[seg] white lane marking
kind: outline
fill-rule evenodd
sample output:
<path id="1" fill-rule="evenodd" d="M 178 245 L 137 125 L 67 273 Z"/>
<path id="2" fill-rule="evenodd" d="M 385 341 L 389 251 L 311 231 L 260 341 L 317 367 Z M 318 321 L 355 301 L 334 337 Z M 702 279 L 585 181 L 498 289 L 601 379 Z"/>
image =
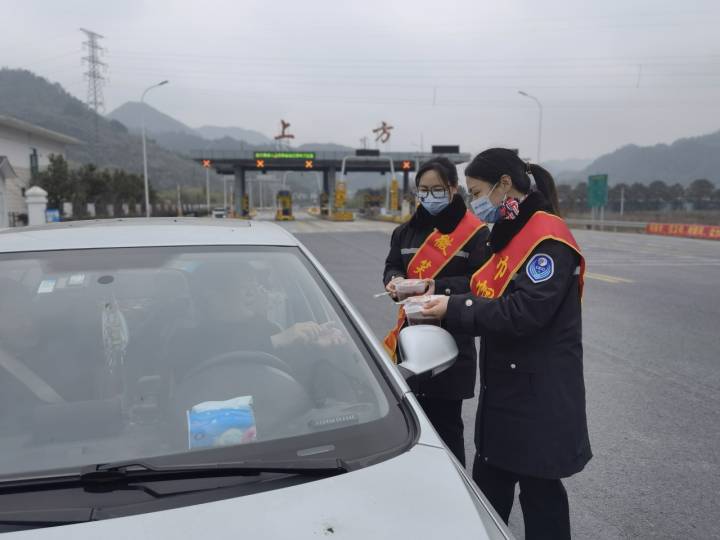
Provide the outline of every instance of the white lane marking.
<path id="1" fill-rule="evenodd" d="M 585 277 L 591 279 L 613 284 L 629 283 L 633 283 L 635 281 L 624 278 L 603 274 L 586 272 Z"/>
<path id="2" fill-rule="evenodd" d="M 672 262 L 650 261 L 639 261 L 635 262 L 619 261 L 599 261 L 589 260 L 588 263 L 593 266 L 613 266 L 632 267 L 636 266 L 651 267 L 697 267 L 708 266 L 712 267 L 716 266 L 720 266 L 720 261 L 692 262 Z"/>

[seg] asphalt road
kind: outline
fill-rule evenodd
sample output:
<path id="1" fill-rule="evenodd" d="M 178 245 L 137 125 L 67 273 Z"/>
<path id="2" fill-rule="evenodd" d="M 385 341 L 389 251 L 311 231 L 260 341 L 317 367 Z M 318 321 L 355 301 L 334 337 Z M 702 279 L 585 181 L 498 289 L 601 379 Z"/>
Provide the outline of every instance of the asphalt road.
<path id="1" fill-rule="evenodd" d="M 594 457 L 583 472 L 566 481 L 570 499 L 574 538 L 602 539 L 629 538 L 720 538 L 720 242 L 657 237 L 631 234 L 575 231 L 589 264 L 583 313 L 587 410 Z M 382 291 L 381 275 L 392 226 L 368 222 L 341 224 L 303 220 L 285 225 L 299 237 L 333 275 L 379 337 L 394 323 L 394 307 L 385 299 L 373 299 L 372 294 Z M 473 459 L 472 442 L 476 400 L 467 400 L 464 409 L 468 463 Z M 509 525 L 518 538 L 524 538 L 521 516 L 517 499 Z"/>

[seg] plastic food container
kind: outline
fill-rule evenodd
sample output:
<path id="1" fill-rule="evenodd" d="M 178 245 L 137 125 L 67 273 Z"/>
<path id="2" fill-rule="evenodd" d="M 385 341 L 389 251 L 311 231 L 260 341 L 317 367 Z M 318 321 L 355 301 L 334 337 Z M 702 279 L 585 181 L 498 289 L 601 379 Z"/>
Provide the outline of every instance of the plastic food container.
<path id="1" fill-rule="evenodd" d="M 440 319 L 428 316 L 422 314 L 422 309 L 427 302 L 440 296 L 441 295 L 426 295 L 410 300 L 404 304 L 404 308 L 408 324 L 409 325 L 431 324 L 439 327 L 441 323 Z"/>
<path id="2" fill-rule="evenodd" d="M 396 288 L 398 300 L 404 300 L 410 297 L 421 295 L 425 293 L 427 288 L 427 285 L 425 281 L 420 279 L 405 279 L 396 283 Z"/>

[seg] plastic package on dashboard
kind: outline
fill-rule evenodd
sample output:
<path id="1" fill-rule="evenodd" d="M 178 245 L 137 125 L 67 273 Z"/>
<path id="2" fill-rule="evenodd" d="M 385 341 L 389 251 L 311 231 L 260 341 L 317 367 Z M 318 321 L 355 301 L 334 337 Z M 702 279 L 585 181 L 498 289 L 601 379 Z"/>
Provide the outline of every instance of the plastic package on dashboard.
<path id="1" fill-rule="evenodd" d="M 439 326 L 441 324 L 439 319 L 429 316 L 423 315 L 422 311 L 426 303 L 433 299 L 441 297 L 441 295 L 427 295 L 410 298 L 404 302 L 404 309 L 408 324 L 412 325 L 429 324 Z"/>
<path id="2" fill-rule="evenodd" d="M 224 401 L 210 401 L 197 404 L 187 411 L 188 435 L 188 441 L 189 449 L 195 449 L 226 446 L 243 444 L 255 441 L 257 435 L 252 396 L 241 396 Z"/>
<path id="3" fill-rule="evenodd" d="M 420 279 L 405 279 L 396 283 L 396 288 L 398 300 L 404 300 L 410 297 L 421 295 L 425 293 L 427 289 L 427 285 L 425 281 Z"/>

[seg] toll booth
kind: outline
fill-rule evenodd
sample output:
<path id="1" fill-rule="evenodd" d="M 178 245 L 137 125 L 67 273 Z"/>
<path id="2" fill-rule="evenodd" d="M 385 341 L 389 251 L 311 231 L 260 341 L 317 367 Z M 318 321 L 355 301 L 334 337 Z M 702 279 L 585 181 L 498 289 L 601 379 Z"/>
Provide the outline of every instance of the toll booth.
<path id="1" fill-rule="evenodd" d="M 363 211 L 366 216 L 375 216 L 379 214 L 380 210 L 383 205 L 383 199 L 382 195 L 369 193 L 366 193 L 364 199 Z"/>
<path id="2" fill-rule="evenodd" d="M 255 213 L 249 206 L 245 174 L 250 171 L 263 174 L 268 171 L 314 171 L 322 175 L 322 191 L 320 196 L 318 217 L 339 221 L 348 221 L 354 219 L 354 213 L 346 207 L 348 190 L 351 184 L 346 173 L 359 172 L 391 173 L 386 186 L 387 194 L 384 204 L 386 215 L 395 219 L 405 219 L 412 210 L 413 204 L 409 181 L 410 174 L 417 170 L 419 164 L 434 157 L 444 156 L 456 164 L 469 161 L 471 156 L 459 152 L 459 146 L 433 146 L 432 152 L 383 152 L 371 149 L 356 150 L 352 155 L 347 152 L 314 152 L 287 150 L 242 150 L 238 151 L 200 150 L 191 152 L 192 159 L 214 169 L 219 175 L 234 175 L 231 215 L 248 219 Z M 401 182 L 395 173 L 402 173 Z"/>
<path id="3" fill-rule="evenodd" d="M 276 196 L 276 221 L 289 221 L 294 220 L 292 204 L 292 196 L 290 190 L 279 190 Z"/>

